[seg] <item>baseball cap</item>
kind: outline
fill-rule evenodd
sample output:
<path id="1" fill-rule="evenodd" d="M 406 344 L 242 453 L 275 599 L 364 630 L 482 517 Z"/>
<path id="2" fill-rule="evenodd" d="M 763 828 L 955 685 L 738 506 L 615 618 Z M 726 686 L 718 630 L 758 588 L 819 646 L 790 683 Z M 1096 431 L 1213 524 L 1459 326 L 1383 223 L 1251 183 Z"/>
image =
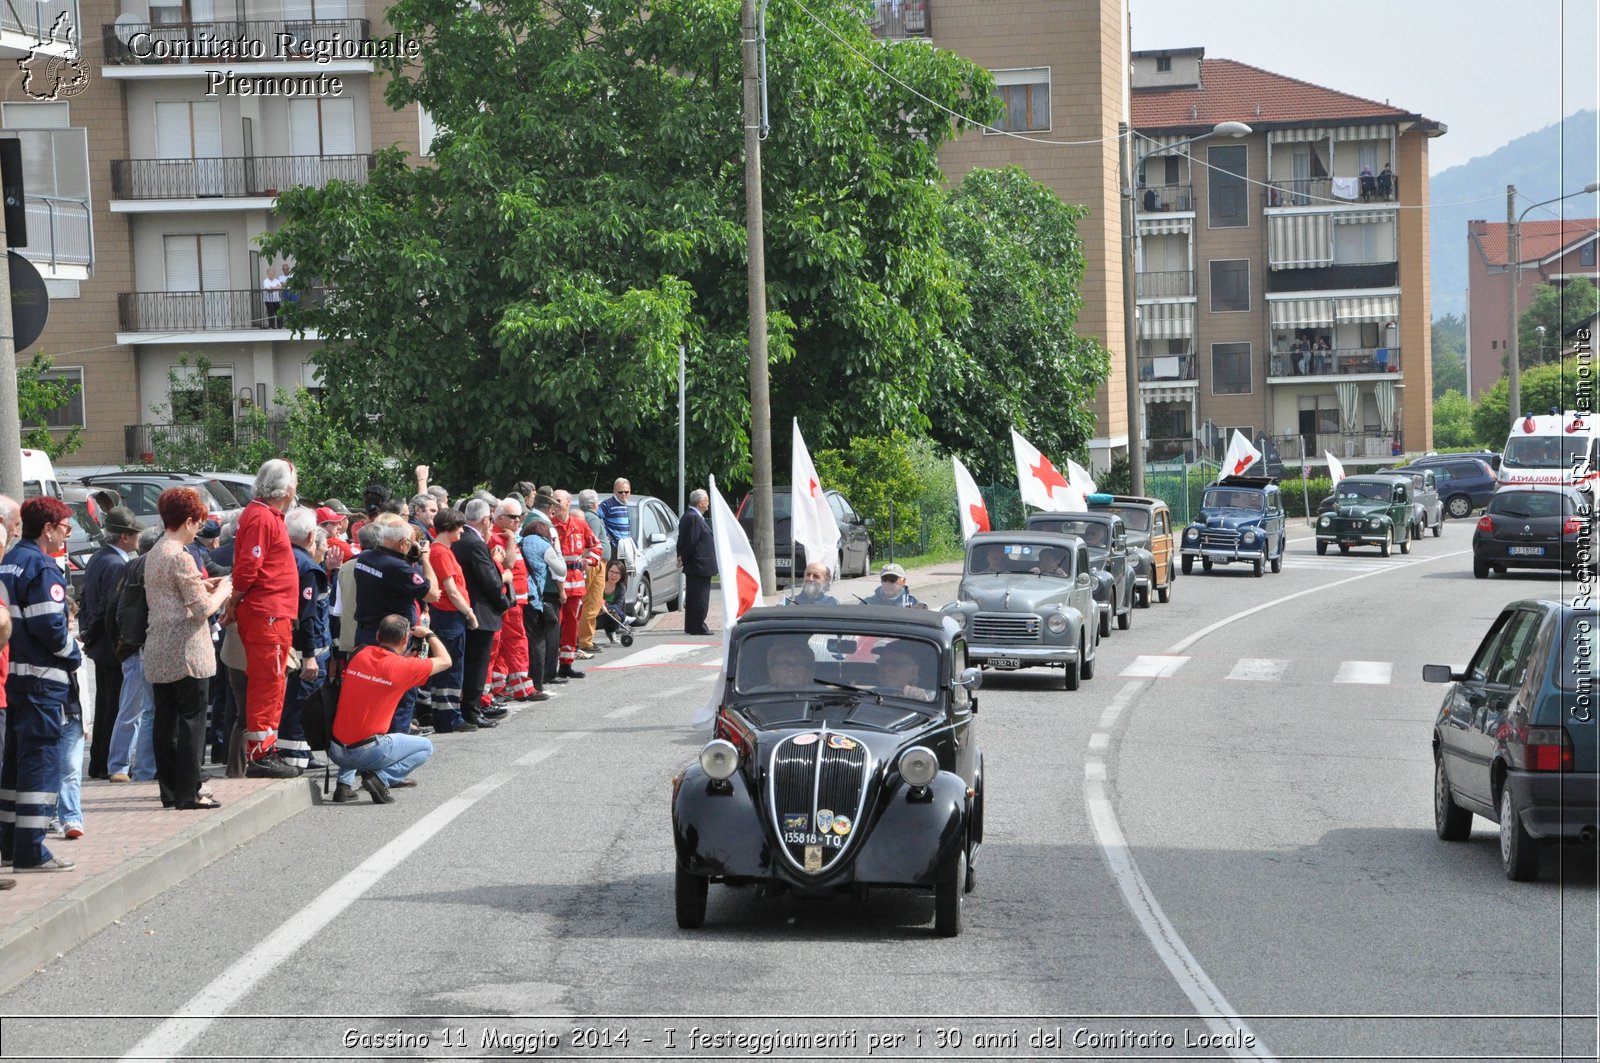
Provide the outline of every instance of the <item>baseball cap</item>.
<path id="1" fill-rule="evenodd" d="M 900 565 L 896 563 L 889 563 L 884 566 L 880 574 L 880 578 L 893 576 L 902 579 L 906 577 L 905 569 Z"/>
<path id="2" fill-rule="evenodd" d="M 321 508 L 323 508 L 331 510 L 341 517 L 347 517 L 352 515 L 347 506 L 339 498 L 330 498 L 321 503 Z M 323 521 L 319 515 L 319 523 Z"/>
<path id="3" fill-rule="evenodd" d="M 316 520 L 318 524 L 337 522 L 345 519 L 346 514 L 342 514 L 333 508 L 325 505 L 320 507 L 316 511 Z"/>
<path id="4" fill-rule="evenodd" d="M 197 537 L 207 539 L 219 537 L 221 532 L 221 526 L 216 520 L 207 520 L 202 526 L 197 534 Z"/>

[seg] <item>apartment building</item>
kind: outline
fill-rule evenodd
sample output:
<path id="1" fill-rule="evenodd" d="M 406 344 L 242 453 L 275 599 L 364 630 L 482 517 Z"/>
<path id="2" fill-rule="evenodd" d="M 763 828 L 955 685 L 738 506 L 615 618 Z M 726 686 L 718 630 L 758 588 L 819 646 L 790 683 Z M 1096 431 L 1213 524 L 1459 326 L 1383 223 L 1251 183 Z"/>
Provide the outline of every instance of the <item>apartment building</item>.
<path id="1" fill-rule="evenodd" d="M 395 113 L 383 102 L 383 80 L 366 54 L 391 33 L 359 0 L 54 0 L 6 8 L 23 11 L 27 25 L 15 31 L 7 20 L 0 46 L 43 57 L 50 77 L 13 74 L 0 87 L 0 134 L 23 141 L 29 243 L 19 250 L 41 270 L 51 297 L 49 323 L 34 350 L 51 355 L 58 375 L 82 384 L 82 394 L 51 423 L 84 427 L 83 447 L 70 458 L 75 465 L 136 461 L 149 452 L 150 427 L 195 419 L 203 404 L 270 407 L 277 389 L 317 385 L 309 361 L 318 337 L 294 337 L 268 310 L 262 286 L 270 270 L 294 267 L 261 259 L 257 238 L 274 227 L 274 199 L 281 188 L 365 179 L 374 149 L 396 145 L 416 155 L 429 135 L 415 107 Z M 184 355 L 209 361 L 211 380 L 185 376 L 175 397 L 168 376 Z M 73 56 L 65 66 L 47 61 L 58 54 Z"/>
<path id="2" fill-rule="evenodd" d="M 1508 268 L 1508 224 L 1474 220 L 1468 222 L 1468 277 L 1467 378 L 1469 397 L 1475 400 L 1508 373 L 1504 361 L 1509 353 L 1510 332 L 1507 286 L 1513 274 Z M 1561 286 L 1581 276 L 1600 286 L 1600 268 L 1597 264 L 1597 251 L 1600 247 L 1600 218 L 1523 221 L 1520 226 L 1520 244 L 1516 277 L 1517 319 L 1530 308 L 1540 284 Z M 1563 343 L 1557 336 L 1547 337 L 1553 354 Z"/>

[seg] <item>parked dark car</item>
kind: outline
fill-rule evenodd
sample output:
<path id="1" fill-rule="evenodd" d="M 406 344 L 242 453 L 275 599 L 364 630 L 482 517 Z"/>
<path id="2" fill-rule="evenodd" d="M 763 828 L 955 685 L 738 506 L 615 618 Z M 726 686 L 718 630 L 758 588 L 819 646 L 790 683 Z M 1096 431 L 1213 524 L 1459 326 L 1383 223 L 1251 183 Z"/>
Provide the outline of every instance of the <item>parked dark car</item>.
<path id="1" fill-rule="evenodd" d="M 1090 564 L 1096 576 L 1095 598 L 1099 608 L 1099 632 L 1102 637 L 1110 635 L 1113 618 L 1118 629 L 1125 630 L 1131 627 L 1135 603 L 1136 563 L 1129 550 L 1126 526 L 1121 517 L 1107 511 L 1088 513 L 1035 512 L 1028 515 L 1026 527 L 1030 530 L 1078 537 L 1087 546 Z"/>
<path id="2" fill-rule="evenodd" d="M 974 887 L 972 864 L 983 837 L 983 757 L 974 728 L 981 671 L 967 664 L 965 638 L 956 619 L 941 614 L 874 607 L 854 608 L 753 608 L 732 629 L 714 736 L 692 763 L 673 779 L 672 820 L 676 857 L 675 894 L 677 923 L 687 929 L 704 924 L 709 882 L 815 897 L 858 896 L 879 888 L 910 889 L 934 894 L 934 931 L 946 937 L 960 933 L 964 895 Z"/>
<path id="3" fill-rule="evenodd" d="M 963 622 L 970 662 L 1001 670 L 1062 666 L 1066 690 L 1077 690 L 1082 679 L 1094 678 L 1100 611 L 1094 597 L 1095 579 L 1087 547 L 1078 537 L 1033 531 L 978 533 L 969 538 L 957 599 L 943 610 Z"/>
<path id="4" fill-rule="evenodd" d="M 1348 554 L 1353 547 L 1376 546 L 1383 557 L 1390 556 L 1391 548 L 1397 546 L 1402 554 L 1408 553 L 1417 518 L 1411 491 L 1412 481 L 1410 475 L 1371 474 L 1347 476 L 1337 484 L 1332 498 L 1333 508 L 1317 516 L 1315 528 L 1316 550 L 1319 555 L 1326 555 L 1329 545 L 1337 545 L 1341 554 Z"/>
<path id="5" fill-rule="evenodd" d="M 840 533 L 839 556 L 836 560 L 841 577 L 867 576 L 872 568 L 871 521 L 862 519 L 841 492 L 832 489 L 824 491 Z M 790 509 L 792 501 L 791 488 L 785 485 L 773 488 L 775 568 L 779 580 L 791 578 L 791 532 Z M 755 519 L 751 493 L 741 500 L 736 516 L 747 535 L 754 542 Z M 796 545 L 793 551 L 794 571 L 802 574 L 808 562 L 804 546 Z"/>
<path id="6" fill-rule="evenodd" d="M 1503 576 L 1509 568 L 1568 570 L 1581 577 L 1580 566 L 1592 573 L 1595 567 L 1592 553 L 1586 558 L 1579 555 L 1591 531 L 1593 515 L 1590 496 L 1572 487 L 1551 485 L 1519 485 L 1498 490 L 1478 522 L 1473 535 L 1473 576 L 1486 579 L 1491 572 Z"/>
<path id="7" fill-rule="evenodd" d="M 70 519 L 71 529 L 65 548 L 65 571 L 74 597 L 81 597 L 88 561 L 104 542 L 101 521 L 110 507 L 103 504 L 111 500 L 104 491 L 69 482 L 62 484 L 63 499 L 72 511 Z"/>
<path id="8" fill-rule="evenodd" d="M 1252 565 L 1254 576 L 1261 577 L 1269 564 L 1274 573 L 1281 571 L 1286 540 L 1286 518 L 1280 488 L 1271 477 L 1234 476 L 1223 478 L 1205 489 L 1199 519 L 1186 527 L 1180 544 L 1182 573 L 1191 574 L 1196 559 L 1200 560 L 1204 571 L 1210 572 L 1217 563 L 1243 562 Z"/>
<path id="9" fill-rule="evenodd" d="M 1494 471 L 1483 455 L 1426 455 L 1409 462 L 1409 467 L 1425 467 L 1434 469 L 1439 493 L 1442 500 L 1445 514 L 1453 519 L 1465 519 L 1475 510 L 1487 506 L 1498 485 Z"/>
<path id="10" fill-rule="evenodd" d="M 1501 865 L 1508 878 L 1521 881 L 1536 879 L 1541 845 L 1564 839 L 1595 843 L 1600 834 L 1596 715 L 1593 702 L 1600 622 L 1595 609 L 1551 600 L 1522 600 L 1506 606 L 1492 624 L 1464 672 L 1442 664 L 1425 665 L 1422 676 L 1427 682 L 1451 683 L 1433 729 L 1435 827 L 1440 839 L 1459 842 L 1469 838 L 1474 813 L 1499 824 Z"/>
<path id="11" fill-rule="evenodd" d="M 159 523 L 157 501 L 162 492 L 171 487 L 189 487 L 196 490 L 212 518 L 223 521 L 236 517 L 242 507 L 233 504 L 235 496 L 224 486 L 214 494 L 212 486 L 216 481 L 202 474 L 164 471 L 148 471 L 142 469 L 136 472 L 105 473 L 78 477 L 79 482 L 91 487 L 108 487 L 118 492 L 123 502 L 141 521 Z"/>

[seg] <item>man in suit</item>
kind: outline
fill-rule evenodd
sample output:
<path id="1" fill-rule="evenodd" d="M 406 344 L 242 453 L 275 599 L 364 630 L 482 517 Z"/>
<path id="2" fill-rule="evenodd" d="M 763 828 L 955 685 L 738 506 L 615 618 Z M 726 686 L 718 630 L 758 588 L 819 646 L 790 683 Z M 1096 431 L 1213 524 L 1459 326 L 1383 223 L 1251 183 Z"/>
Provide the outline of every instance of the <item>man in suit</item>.
<path id="1" fill-rule="evenodd" d="M 695 635 L 710 635 L 706 620 L 709 607 L 711 578 L 717 573 L 717 563 L 710 524 L 705 515 L 709 508 L 709 496 L 705 490 L 697 489 L 690 494 L 690 504 L 680 520 L 677 543 L 678 564 L 685 574 L 685 633 Z"/>
<path id="2" fill-rule="evenodd" d="M 134 554 L 138 537 L 144 526 L 126 506 L 111 508 L 102 524 L 103 544 L 87 564 L 84 584 L 80 628 L 84 649 L 94 664 L 96 691 L 89 763 L 89 778 L 104 779 L 109 777 L 108 752 L 120 702 L 122 682 L 122 668 L 106 629 L 106 612 L 117 604 L 117 590 L 123 571 Z"/>
<path id="3" fill-rule="evenodd" d="M 477 627 L 467 631 L 461 705 L 464 719 L 481 729 L 496 726 L 495 722 L 480 714 L 480 703 L 492 655 L 495 636 L 502 626 L 502 615 L 512 606 L 513 594 L 508 584 L 512 577 L 510 567 L 502 570 L 491 557 L 488 545 L 493 523 L 493 506 L 476 497 L 465 504 L 464 513 L 467 523 L 460 537 L 450 548 L 460 565 Z"/>

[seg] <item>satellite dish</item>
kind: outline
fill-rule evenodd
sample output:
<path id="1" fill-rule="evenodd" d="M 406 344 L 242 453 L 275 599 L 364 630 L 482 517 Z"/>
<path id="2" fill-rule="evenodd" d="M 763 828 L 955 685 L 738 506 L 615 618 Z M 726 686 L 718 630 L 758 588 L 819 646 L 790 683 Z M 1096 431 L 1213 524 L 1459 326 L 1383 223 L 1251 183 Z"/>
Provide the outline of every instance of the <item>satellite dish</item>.
<path id="1" fill-rule="evenodd" d="M 130 13 L 123 13 L 118 15 L 113 24 L 113 31 L 118 40 L 126 47 L 130 45 L 132 35 L 149 29 L 149 23 Z"/>

